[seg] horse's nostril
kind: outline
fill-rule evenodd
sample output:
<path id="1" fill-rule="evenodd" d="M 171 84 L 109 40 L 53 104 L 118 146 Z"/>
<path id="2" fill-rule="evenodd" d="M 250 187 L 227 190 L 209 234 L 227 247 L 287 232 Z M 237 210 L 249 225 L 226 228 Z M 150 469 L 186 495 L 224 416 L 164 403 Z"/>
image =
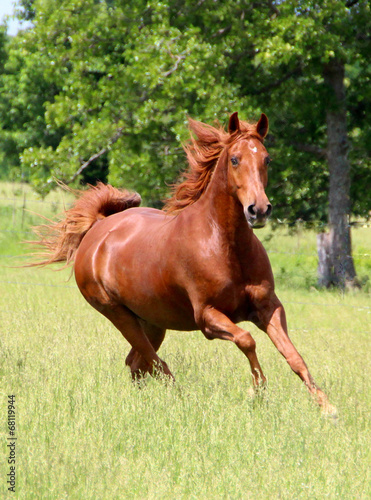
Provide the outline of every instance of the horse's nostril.
<path id="1" fill-rule="evenodd" d="M 250 204 L 252 205 L 248 206 L 248 212 L 250 215 L 255 217 L 256 216 L 255 205 L 256 204 Z"/>
<path id="2" fill-rule="evenodd" d="M 267 206 L 266 214 L 265 214 L 268 218 L 272 212 L 272 205 L 269 203 Z"/>

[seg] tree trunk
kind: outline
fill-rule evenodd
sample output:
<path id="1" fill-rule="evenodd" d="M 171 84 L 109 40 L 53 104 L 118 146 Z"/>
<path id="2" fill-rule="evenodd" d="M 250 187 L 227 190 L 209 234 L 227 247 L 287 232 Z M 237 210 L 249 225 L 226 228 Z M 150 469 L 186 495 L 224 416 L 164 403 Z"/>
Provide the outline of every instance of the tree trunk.
<path id="1" fill-rule="evenodd" d="M 317 236 L 318 262 L 318 282 L 319 286 L 323 287 L 329 287 L 333 280 L 333 271 L 331 263 L 330 254 L 330 237 L 329 233 L 319 233 Z"/>
<path id="2" fill-rule="evenodd" d="M 347 157 L 348 147 L 344 77 L 344 64 L 340 61 L 335 59 L 324 67 L 324 79 L 332 95 L 326 113 L 327 135 L 327 158 L 330 176 L 329 197 L 329 211 L 328 215 L 329 233 L 320 235 L 317 240 L 319 260 L 319 283 L 324 286 L 351 287 L 356 286 L 356 274 L 351 251 L 351 238 L 349 221 L 351 205 L 350 200 L 350 164 Z"/>

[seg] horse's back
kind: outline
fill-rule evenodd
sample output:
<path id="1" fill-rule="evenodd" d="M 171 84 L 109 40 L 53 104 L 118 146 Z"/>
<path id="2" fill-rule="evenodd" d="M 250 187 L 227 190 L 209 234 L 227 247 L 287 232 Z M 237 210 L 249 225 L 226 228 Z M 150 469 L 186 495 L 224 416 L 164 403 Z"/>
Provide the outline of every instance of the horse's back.
<path id="1" fill-rule="evenodd" d="M 148 249 L 161 242 L 158 236 L 165 224 L 166 214 L 159 210 L 148 208 L 133 208 L 117 213 L 96 222 L 83 239 L 76 254 L 75 261 L 75 272 L 85 268 L 97 267 L 98 262 L 105 262 L 106 266 L 117 266 L 122 265 L 126 267 L 127 260 L 140 259 L 143 254 L 143 249 Z M 95 276 L 104 270 L 103 269 L 94 269 Z M 119 262 L 123 256 L 125 260 L 120 263 Z"/>

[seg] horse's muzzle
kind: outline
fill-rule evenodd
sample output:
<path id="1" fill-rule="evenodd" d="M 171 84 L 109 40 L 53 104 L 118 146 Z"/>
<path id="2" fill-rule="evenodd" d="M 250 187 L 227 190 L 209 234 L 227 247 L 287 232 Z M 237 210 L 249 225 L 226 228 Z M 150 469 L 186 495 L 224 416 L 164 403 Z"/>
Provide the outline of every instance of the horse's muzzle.
<path id="1" fill-rule="evenodd" d="M 272 212 L 272 206 L 269 202 L 266 207 L 265 211 L 258 209 L 255 205 L 251 205 L 244 209 L 244 213 L 247 221 L 250 227 L 255 229 L 262 228 L 265 226 L 268 219 Z"/>

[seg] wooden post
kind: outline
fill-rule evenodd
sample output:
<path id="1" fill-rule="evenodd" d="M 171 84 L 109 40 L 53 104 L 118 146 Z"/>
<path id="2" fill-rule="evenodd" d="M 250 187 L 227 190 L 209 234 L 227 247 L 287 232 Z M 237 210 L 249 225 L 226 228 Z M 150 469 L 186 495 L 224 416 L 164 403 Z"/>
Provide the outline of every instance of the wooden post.
<path id="1" fill-rule="evenodd" d="M 23 199 L 22 213 L 21 226 L 22 231 L 24 227 L 24 220 L 26 205 L 26 191 L 24 191 L 23 194 Z"/>

